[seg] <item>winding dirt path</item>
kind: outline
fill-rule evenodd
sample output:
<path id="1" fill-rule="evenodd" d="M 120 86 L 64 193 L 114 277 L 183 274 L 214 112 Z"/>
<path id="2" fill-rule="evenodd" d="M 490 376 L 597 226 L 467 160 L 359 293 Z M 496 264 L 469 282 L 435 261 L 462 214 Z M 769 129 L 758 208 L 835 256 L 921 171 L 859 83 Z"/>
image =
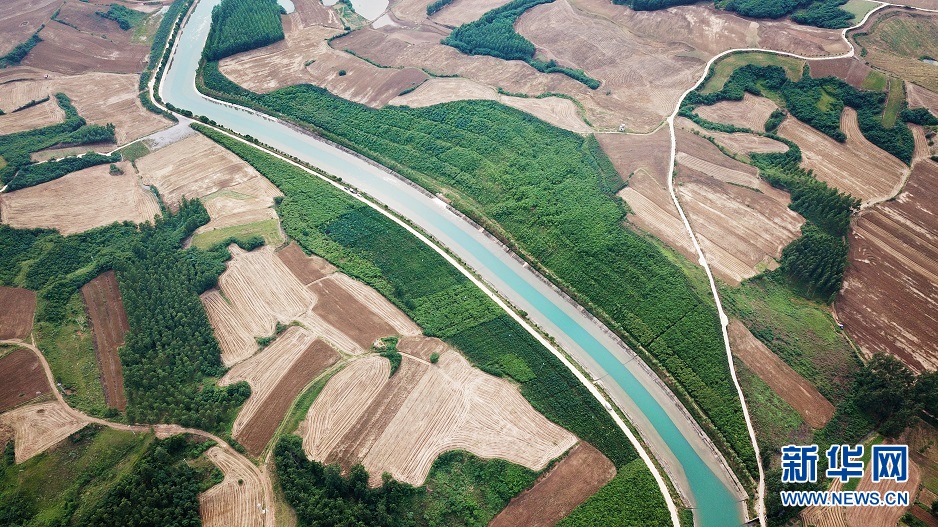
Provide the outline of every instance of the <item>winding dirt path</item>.
<path id="1" fill-rule="evenodd" d="M 224 440 L 213 434 L 202 430 L 184 427 L 174 424 L 132 425 L 113 422 L 90 416 L 71 407 L 67 403 L 57 385 L 49 364 L 40 350 L 36 347 L 34 338 L 32 344 L 19 340 L 0 340 L 0 344 L 12 344 L 31 350 L 38 358 L 45 372 L 56 398 L 63 406 L 69 414 L 80 420 L 122 431 L 149 433 L 153 433 L 160 438 L 165 438 L 180 434 L 190 434 L 213 440 L 218 444 L 217 448 L 223 449 L 230 455 L 240 460 L 242 465 L 248 467 L 263 484 L 263 497 L 265 504 L 264 527 L 272 527 L 276 525 L 273 487 L 268 473 L 256 465 L 233 448 Z"/>

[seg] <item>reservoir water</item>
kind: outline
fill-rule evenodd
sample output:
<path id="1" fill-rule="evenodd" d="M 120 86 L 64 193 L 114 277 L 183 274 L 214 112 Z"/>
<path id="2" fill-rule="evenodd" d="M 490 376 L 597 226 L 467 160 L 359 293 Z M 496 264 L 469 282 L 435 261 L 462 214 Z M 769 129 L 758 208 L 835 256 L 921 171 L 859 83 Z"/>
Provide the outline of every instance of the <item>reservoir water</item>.
<path id="1" fill-rule="evenodd" d="M 209 118 L 230 129 L 246 134 L 336 176 L 365 192 L 424 230 L 461 259 L 504 297 L 524 311 L 599 382 L 617 405 L 625 411 L 650 448 L 651 452 L 667 470 L 674 483 L 694 507 L 696 524 L 701 527 L 729 527 L 741 525 L 745 514 L 742 496 L 703 439 L 645 366 L 599 325 L 543 282 L 523 264 L 504 251 L 499 244 L 446 208 L 443 203 L 424 194 L 379 168 L 341 150 L 266 117 L 210 100 L 195 90 L 195 73 L 209 29 L 212 8 L 221 0 L 200 0 L 180 35 L 175 54 L 161 84 L 160 92 L 163 100 Z"/>

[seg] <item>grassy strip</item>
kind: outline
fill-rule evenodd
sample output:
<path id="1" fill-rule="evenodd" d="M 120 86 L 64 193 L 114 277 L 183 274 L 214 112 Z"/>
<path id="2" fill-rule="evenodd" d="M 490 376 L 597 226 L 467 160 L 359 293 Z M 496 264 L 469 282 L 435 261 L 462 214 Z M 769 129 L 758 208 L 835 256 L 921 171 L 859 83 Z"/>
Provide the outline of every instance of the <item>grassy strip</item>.
<path id="1" fill-rule="evenodd" d="M 729 459 L 754 471 L 755 461 L 736 391 L 730 380 L 716 311 L 693 290 L 680 270 L 649 242 L 621 225 L 626 211 L 609 182 L 614 178 L 600 149 L 590 148 L 591 139 L 560 130 L 519 111 L 488 101 L 457 102 L 420 109 L 390 107 L 377 111 L 336 97 L 322 89 L 307 85 L 289 87 L 264 95 L 251 93 L 229 82 L 212 62 L 203 68 L 204 83 L 216 95 L 244 103 L 304 125 L 393 169 L 432 191 L 445 191 L 457 207 L 506 242 L 627 340 L 663 377 L 673 376 L 672 388 L 710 433 Z"/>
<path id="2" fill-rule="evenodd" d="M 348 274 L 364 281 L 381 292 L 408 314 L 430 335 L 440 336 L 455 346 L 476 366 L 494 375 L 505 376 L 500 360 L 507 356 L 524 363 L 535 376 L 522 375 L 519 383 L 523 394 L 541 413 L 594 445 L 619 467 L 635 458 L 636 454 L 603 408 L 560 362 L 468 280 L 434 251 L 392 221 L 341 191 L 296 167 L 205 127 L 198 127 L 201 131 L 245 160 L 275 184 L 285 195 L 278 209 L 284 230 L 306 250 L 323 256 Z"/>
<path id="3" fill-rule="evenodd" d="M 284 241 L 280 233 L 278 219 L 269 219 L 251 223 L 231 226 L 195 234 L 192 239 L 192 245 L 201 249 L 209 249 L 222 242 L 231 238 L 246 239 L 256 236 L 262 237 L 265 243 L 274 247 L 281 245 Z"/>

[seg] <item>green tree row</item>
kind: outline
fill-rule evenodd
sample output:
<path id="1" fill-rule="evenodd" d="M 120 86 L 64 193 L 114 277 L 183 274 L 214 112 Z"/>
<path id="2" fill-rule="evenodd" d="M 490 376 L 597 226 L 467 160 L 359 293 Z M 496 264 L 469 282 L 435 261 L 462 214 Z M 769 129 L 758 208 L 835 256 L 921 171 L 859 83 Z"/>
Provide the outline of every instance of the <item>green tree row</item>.
<path id="1" fill-rule="evenodd" d="M 513 0 L 512 2 L 487 12 L 478 20 L 463 24 L 455 29 L 441 42 L 469 55 L 486 55 L 507 60 L 523 60 L 539 71 L 546 73 L 562 73 L 586 85 L 592 89 L 596 89 L 601 85 L 599 81 L 588 76 L 581 70 L 559 66 L 554 60 L 544 61 L 535 59 L 535 46 L 529 41 L 514 30 L 514 23 L 520 15 L 534 6 L 555 1 L 553 0 Z M 427 7 L 428 15 L 435 6 L 441 2 L 437 2 Z M 437 10 L 446 5 L 444 2 Z"/>
<path id="2" fill-rule="evenodd" d="M 719 8 L 735 12 L 746 17 L 776 19 L 788 16 L 797 23 L 826 28 L 841 28 L 850 27 L 854 15 L 840 8 L 848 0 L 716 0 L 715 5 Z M 637 11 L 646 11 L 663 9 L 674 6 L 694 4 L 696 0 L 613 0 L 613 4 L 626 5 Z"/>
<path id="3" fill-rule="evenodd" d="M 212 24 L 203 53 L 206 60 L 214 61 L 241 52 L 261 47 L 285 39 L 280 16 L 283 9 L 273 0 L 224 0 L 212 10 Z"/>
<path id="4" fill-rule="evenodd" d="M 0 69 L 17 65 L 24 59 L 32 49 L 42 41 L 39 34 L 45 25 L 41 25 L 40 27 L 30 38 L 14 47 L 10 52 L 0 57 Z"/>
<path id="5" fill-rule="evenodd" d="M 120 154 L 104 155 L 93 152 L 89 152 L 80 157 L 70 156 L 62 159 L 29 165 L 23 168 L 8 184 L 8 190 L 11 191 L 41 184 L 61 177 L 69 173 L 102 164 L 117 162 L 121 160 Z"/>

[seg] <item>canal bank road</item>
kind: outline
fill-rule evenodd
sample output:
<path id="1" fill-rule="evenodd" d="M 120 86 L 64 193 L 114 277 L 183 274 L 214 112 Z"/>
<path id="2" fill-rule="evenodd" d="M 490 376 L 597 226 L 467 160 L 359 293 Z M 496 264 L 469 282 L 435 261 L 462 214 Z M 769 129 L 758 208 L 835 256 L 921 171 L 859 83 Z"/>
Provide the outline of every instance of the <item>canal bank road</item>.
<path id="1" fill-rule="evenodd" d="M 160 86 L 161 99 L 176 106 L 207 117 L 236 132 L 255 137 L 261 142 L 319 168 L 368 194 L 433 237 L 471 268 L 497 292 L 522 311 L 588 372 L 588 376 L 621 408 L 686 501 L 695 509 L 695 524 L 701 527 L 729 527 L 741 524 L 745 516 L 745 495 L 708 439 L 670 392 L 642 361 L 606 328 L 504 248 L 499 242 L 440 201 L 374 164 L 267 117 L 210 100 L 195 90 L 195 73 L 209 29 L 212 8 L 221 0 L 199 0 L 178 38 L 173 57 Z"/>

